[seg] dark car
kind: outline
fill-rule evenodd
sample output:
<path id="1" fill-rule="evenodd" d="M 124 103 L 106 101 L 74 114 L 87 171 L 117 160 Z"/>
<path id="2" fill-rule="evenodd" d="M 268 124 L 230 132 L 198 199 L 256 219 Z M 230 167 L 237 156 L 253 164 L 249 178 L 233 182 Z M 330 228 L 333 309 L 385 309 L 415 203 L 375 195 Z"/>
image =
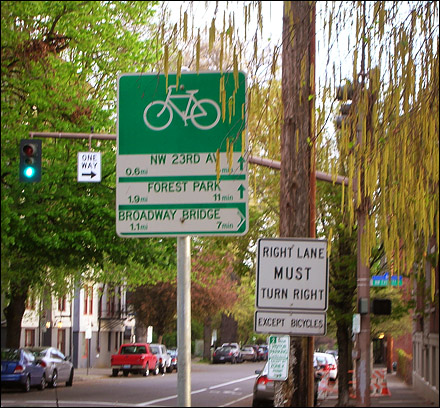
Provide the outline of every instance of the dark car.
<path id="1" fill-rule="evenodd" d="M 178 367 L 177 368 L 178 357 L 178 353 L 177 349 L 168 349 L 167 352 L 171 357 L 171 365 L 173 369 L 177 371 Z"/>
<path id="2" fill-rule="evenodd" d="M 240 349 L 235 346 L 227 345 L 229 346 L 223 346 L 216 349 L 213 354 L 213 364 L 219 363 L 223 363 L 230 362 L 233 364 L 238 363 L 243 361 Z"/>
<path id="3" fill-rule="evenodd" d="M 256 370 L 255 373 L 258 374 L 255 381 L 253 389 L 253 400 L 252 405 L 253 407 L 268 406 L 273 406 L 274 396 L 274 381 L 268 378 L 268 362 L 266 362 L 262 370 Z M 314 366 L 314 406 L 317 406 L 317 402 L 319 383 L 321 379 L 322 374 L 319 370 L 320 367 Z"/>
<path id="4" fill-rule="evenodd" d="M 266 345 L 260 345 L 258 349 L 258 360 L 261 361 L 266 361 L 268 357 L 268 346 Z"/>
<path id="5" fill-rule="evenodd" d="M 54 388 L 58 386 L 59 383 L 65 382 L 66 386 L 72 386 L 73 383 L 74 369 L 73 365 L 69 358 L 64 355 L 61 351 L 54 347 L 30 347 L 25 349 L 33 354 L 35 358 L 45 369 L 46 380 L 50 387 Z"/>
<path id="6" fill-rule="evenodd" d="M 1 348 L 1 387 L 19 387 L 25 392 L 29 392 L 31 387 L 35 386 L 40 390 L 44 390 L 46 387 L 46 379 L 44 367 L 39 364 L 33 354 L 21 348 Z"/>

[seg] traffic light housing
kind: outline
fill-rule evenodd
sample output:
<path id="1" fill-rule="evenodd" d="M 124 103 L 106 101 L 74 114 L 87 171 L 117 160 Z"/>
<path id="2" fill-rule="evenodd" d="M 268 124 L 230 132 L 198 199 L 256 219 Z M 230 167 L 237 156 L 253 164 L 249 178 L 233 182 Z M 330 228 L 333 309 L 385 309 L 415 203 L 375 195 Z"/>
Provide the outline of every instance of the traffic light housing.
<path id="1" fill-rule="evenodd" d="M 20 182 L 26 182 L 28 183 L 41 181 L 41 163 L 42 141 L 37 139 L 22 139 L 20 142 L 20 154 L 19 177 Z"/>
<path id="2" fill-rule="evenodd" d="M 372 299 L 371 308 L 371 313 L 375 314 L 376 315 L 390 315 L 392 309 L 391 304 L 391 300 L 389 299 L 384 299 L 374 298 L 376 299 Z"/>

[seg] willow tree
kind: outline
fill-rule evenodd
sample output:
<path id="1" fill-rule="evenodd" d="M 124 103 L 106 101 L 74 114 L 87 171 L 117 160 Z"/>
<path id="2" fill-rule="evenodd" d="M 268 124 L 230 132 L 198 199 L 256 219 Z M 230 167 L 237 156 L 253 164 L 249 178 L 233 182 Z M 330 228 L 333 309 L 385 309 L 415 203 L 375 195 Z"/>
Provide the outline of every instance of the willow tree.
<path id="1" fill-rule="evenodd" d="M 365 225 L 361 225 L 363 245 L 357 250 L 362 254 L 362 263 L 366 265 L 378 240 L 383 243 L 386 258 L 396 274 L 407 274 L 415 278 L 423 274 L 422 261 L 429 259 L 432 267 L 432 283 L 438 268 L 439 214 L 438 201 L 439 158 L 438 85 L 438 7 L 436 1 L 404 3 L 392 2 L 317 2 L 317 37 L 318 39 L 316 73 L 317 81 L 316 92 L 310 92 L 308 97 L 315 100 L 317 111 L 310 114 L 316 118 L 315 133 L 308 142 L 316 141 L 319 154 L 318 169 L 336 174 L 342 163 L 348 170 L 349 186 L 343 189 L 348 205 L 340 209 L 347 213 L 349 228 L 358 228 L 357 216 L 362 204 L 365 211 Z M 252 82 L 269 83 L 277 77 L 280 43 L 269 49 L 272 63 L 266 70 L 262 68 L 264 18 L 268 15 L 262 12 L 263 2 L 216 2 L 212 14 L 204 13 L 204 26 L 195 28 L 196 3 L 190 3 L 188 9 L 181 9 L 180 19 L 168 40 L 178 55 L 190 37 L 195 41 L 195 65 L 197 71 L 200 58 L 200 38 L 204 35 L 211 42 L 220 38 L 222 50 L 229 50 L 233 56 L 233 70 L 245 69 Z M 356 90 L 355 107 L 338 143 L 329 125 L 336 112 L 335 91 L 347 79 Z M 255 133 L 250 134 L 249 154 L 266 156 L 281 149 L 273 149 L 273 142 L 263 146 L 258 141 L 259 129 L 254 127 Z M 312 70 L 303 65 L 306 71 L 287 81 L 283 81 L 283 87 L 291 87 L 309 77 Z M 252 105 L 259 99 L 261 87 L 250 86 L 248 90 L 248 111 L 252 112 Z M 282 38 L 296 46 L 295 27 L 290 36 Z M 285 102 L 284 107 L 278 111 L 279 122 L 285 120 Z M 425 256 L 428 242 L 436 253 Z M 279 197 L 289 193 L 282 186 Z M 279 134 L 271 140 L 280 145 Z M 168 59 L 171 48 L 167 47 L 164 56 Z M 168 60 L 164 59 L 163 65 L 167 73 Z M 242 47 L 243 41 L 248 41 L 250 47 Z M 294 21 L 297 16 L 290 14 L 290 21 Z M 312 149 L 306 149 L 304 154 L 311 154 Z M 432 289 L 431 301 L 435 294 Z"/>

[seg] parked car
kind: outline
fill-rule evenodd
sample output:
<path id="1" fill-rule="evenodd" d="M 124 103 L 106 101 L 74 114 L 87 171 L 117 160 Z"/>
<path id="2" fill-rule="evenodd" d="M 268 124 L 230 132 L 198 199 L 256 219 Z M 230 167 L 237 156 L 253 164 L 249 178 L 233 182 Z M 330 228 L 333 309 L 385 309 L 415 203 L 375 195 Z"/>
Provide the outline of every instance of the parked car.
<path id="1" fill-rule="evenodd" d="M 70 357 L 66 357 L 60 350 L 54 347 L 30 347 L 25 349 L 33 354 L 38 362 L 45 368 L 46 381 L 48 382 L 49 386 L 53 388 L 57 387 L 59 383 L 65 382 L 66 386 L 73 386 L 74 368 L 72 362 L 70 361 Z"/>
<path id="2" fill-rule="evenodd" d="M 274 396 L 274 381 L 268 378 L 268 362 L 266 362 L 262 370 L 256 370 L 255 372 L 257 375 L 254 385 L 253 390 L 253 400 L 252 405 L 253 407 L 266 406 L 273 406 Z M 319 383 L 321 379 L 322 375 L 317 366 L 314 366 L 314 406 L 317 406 L 317 402 Z"/>
<path id="3" fill-rule="evenodd" d="M 333 355 L 335 359 L 337 364 L 338 364 L 338 350 L 326 350 L 325 353 L 330 354 L 332 354 Z"/>
<path id="4" fill-rule="evenodd" d="M 253 362 L 257 361 L 258 357 L 258 355 L 253 346 L 244 346 L 241 350 L 243 361 L 253 361 Z"/>
<path id="5" fill-rule="evenodd" d="M 36 387 L 40 390 L 44 390 L 47 385 L 45 368 L 38 363 L 34 355 L 28 351 L 22 348 L 1 348 L 1 387 L 19 387 L 25 392 L 29 392 L 31 387 Z"/>
<path id="6" fill-rule="evenodd" d="M 118 354 L 113 354 L 111 357 L 112 376 L 118 376 L 120 370 L 124 376 L 128 376 L 130 373 L 135 374 L 141 374 L 144 376 L 148 376 L 151 372 L 155 375 L 159 374 L 160 370 L 157 357 L 151 349 L 150 344 L 146 343 L 127 343 L 121 345 Z"/>
<path id="7" fill-rule="evenodd" d="M 338 375 L 338 369 L 336 361 L 333 355 L 331 354 L 323 353 L 319 352 L 315 352 L 314 355 L 314 360 L 316 360 L 316 364 L 314 361 L 314 365 L 317 365 L 321 371 L 330 373 L 329 374 L 329 379 L 334 380 L 336 380 Z"/>
<path id="8" fill-rule="evenodd" d="M 268 358 L 268 346 L 266 345 L 260 345 L 258 349 L 258 360 L 261 361 L 266 361 Z"/>
<path id="9" fill-rule="evenodd" d="M 156 355 L 159 367 L 161 373 L 164 374 L 167 372 L 170 373 L 173 371 L 173 367 L 171 363 L 172 357 L 167 353 L 167 349 L 165 345 L 161 344 L 153 344 L 153 343 L 149 345 L 152 352 L 152 353 Z"/>
<path id="10" fill-rule="evenodd" d="M 178 366 L 177 368 L 178 357 L 178 353 L 177 349 L 168 349 L 167 351 L 168 353 L 171 357 L 171 364 L 173 368 L 173 370 L 176 370 L 177 372 Z"/>
<path id="11" fill-rule="evenodd" d="M 241 352 L 239 348 L 231 345 L 226 345 L 228 346 L 223 346 L 216 349 L 213 354 L 213 362 L 214 364 L 218 363 L 222 363 L 231 362 L 232 364 L 239 363 L 243 362 L 243 358 Z"/>
<path id="12" fill-rule="evenodd" d="M 274 381 L 269 379 L 268 378 L 268 362 L 266 362 L 262 370 L 256 370 L 255 372 L 257 375 L 256 379 L 254 383 L 253 392 L 253 400 L 252 405 L 253 407 L 266 406 L 273 406 L 274 396 Z"/>

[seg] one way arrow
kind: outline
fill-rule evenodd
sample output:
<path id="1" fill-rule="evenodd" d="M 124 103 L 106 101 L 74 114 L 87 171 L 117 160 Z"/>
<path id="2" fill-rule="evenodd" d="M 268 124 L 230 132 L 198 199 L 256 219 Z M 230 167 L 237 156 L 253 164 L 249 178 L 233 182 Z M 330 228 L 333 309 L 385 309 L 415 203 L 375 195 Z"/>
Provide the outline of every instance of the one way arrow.
<path id="1" fill-rule="evenodd" d="M 82 173 L 82 176 L 90 176 L 92 178 L 97 175 L 91 171 L 90 173 Z"/>

